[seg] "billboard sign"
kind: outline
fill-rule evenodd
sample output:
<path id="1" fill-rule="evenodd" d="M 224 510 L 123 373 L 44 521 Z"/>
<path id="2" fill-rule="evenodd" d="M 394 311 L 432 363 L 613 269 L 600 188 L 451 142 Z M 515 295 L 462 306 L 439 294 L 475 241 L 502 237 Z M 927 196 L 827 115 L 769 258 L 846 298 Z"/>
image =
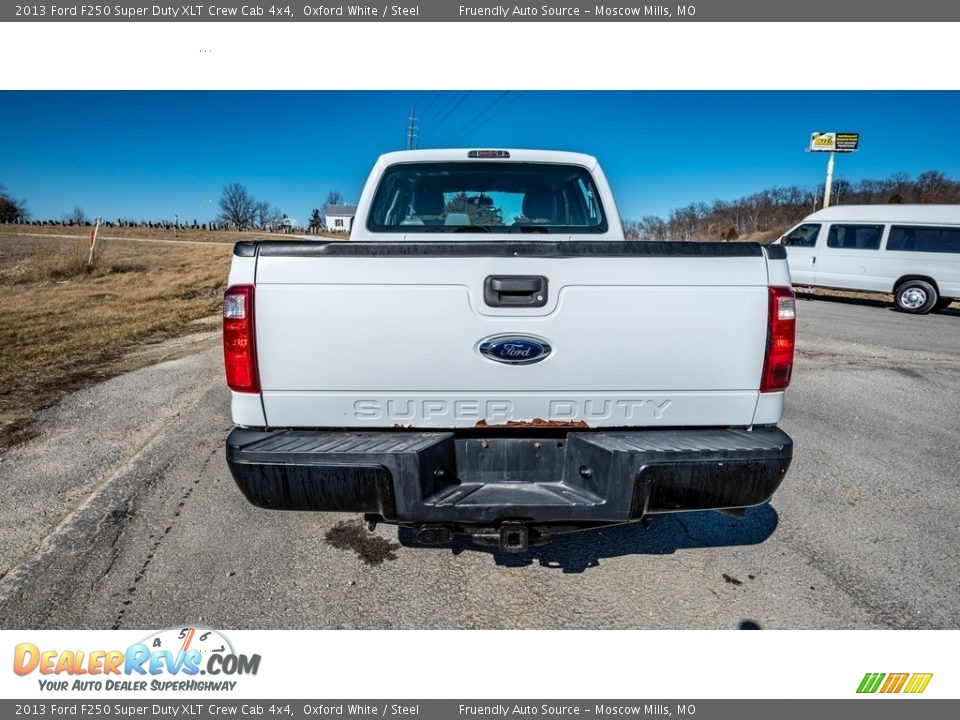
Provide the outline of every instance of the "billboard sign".
<path id="1" fill-rule="evenodd" d="M 811 135 L 809 150 L 815 152 L 853 152 L 858 150 L 859 142 L 859 133 L 844 132 L 813 132 Z"/>

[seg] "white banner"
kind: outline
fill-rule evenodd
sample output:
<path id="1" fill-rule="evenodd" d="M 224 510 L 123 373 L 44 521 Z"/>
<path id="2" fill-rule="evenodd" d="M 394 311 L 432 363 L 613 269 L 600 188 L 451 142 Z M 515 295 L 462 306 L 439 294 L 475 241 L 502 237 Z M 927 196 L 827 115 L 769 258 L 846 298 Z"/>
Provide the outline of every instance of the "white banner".
<path id="1" fill-rule="evenodd" d="M 960 631 L 251 631 L 183 627 L 164 631 L 0 631 L 2 699 L 82 699 L 107 696 L 125 699 L 196 697 L 231 699 L 326 698 L 513 698 L 652 697 L 785 699 L 790 698 L 846 699 L 870 696 L 877 699 L 960 698 L 960 675 L 955 658 Z M 872 693 L 863 693 L 866 675 L 905 675 L 898 692 L 882 692 L 882 681 Z M 906 693 L 914 679 L 924 686 L 921 693 Z"/>

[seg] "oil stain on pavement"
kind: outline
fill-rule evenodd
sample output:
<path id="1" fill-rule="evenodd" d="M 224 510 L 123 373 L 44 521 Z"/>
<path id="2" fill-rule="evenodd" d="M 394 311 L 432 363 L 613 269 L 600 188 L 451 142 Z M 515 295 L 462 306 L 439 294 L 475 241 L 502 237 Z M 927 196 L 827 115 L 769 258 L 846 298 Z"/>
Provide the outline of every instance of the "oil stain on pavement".
<path id="1" fill-rule="evenodd" d="M 339 550 L 353 550 L 362 561 L 369 565 L 379 565 L 388 560 L 397 560 L 396 551 L 400 548 L 399 544 L 390 542 L 369 532 L 360 521 L 340 521 L 325 534 L 326 543 Z"/>

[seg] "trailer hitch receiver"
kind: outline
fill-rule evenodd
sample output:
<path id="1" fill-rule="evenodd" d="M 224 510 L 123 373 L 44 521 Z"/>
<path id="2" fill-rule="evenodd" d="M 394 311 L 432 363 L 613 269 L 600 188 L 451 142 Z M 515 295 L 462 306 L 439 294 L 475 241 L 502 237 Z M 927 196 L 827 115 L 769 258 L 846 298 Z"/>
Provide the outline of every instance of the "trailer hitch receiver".
<path id="1" fill-rule="evenodd" d="M 519 553 L 526 552 L 529 548 L 530 542 L 529 529 L 526 525 L 511 523 L 505 523 L 500 528 L 499 546 L 501 551 L 509 553 Z"/>

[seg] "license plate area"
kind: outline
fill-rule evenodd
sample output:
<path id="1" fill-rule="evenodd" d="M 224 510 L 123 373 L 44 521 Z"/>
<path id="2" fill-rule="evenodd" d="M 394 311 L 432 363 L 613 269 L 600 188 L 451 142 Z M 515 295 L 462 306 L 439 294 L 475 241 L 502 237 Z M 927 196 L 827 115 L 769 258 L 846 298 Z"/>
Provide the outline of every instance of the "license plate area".
<path id="1" fill-rule="evenodd" d="M 556 482 L 561 478 L 563 472 L 566 438 L 483 437 L 485 438 L 457 438 L 455 448 L 458 480 L 463 483 L 523 483 Z"/>

